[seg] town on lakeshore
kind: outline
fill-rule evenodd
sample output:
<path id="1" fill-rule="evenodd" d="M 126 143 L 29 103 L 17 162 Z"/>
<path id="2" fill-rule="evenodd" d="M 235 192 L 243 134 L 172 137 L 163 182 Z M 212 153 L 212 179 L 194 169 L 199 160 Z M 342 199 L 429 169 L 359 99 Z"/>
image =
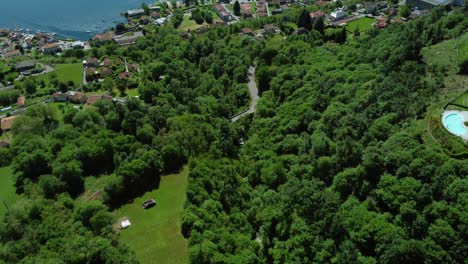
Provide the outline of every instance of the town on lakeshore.
<path id="1" fill-rule="evenodd" d="M 231 25 L 242 21 L 277 16 L 291 9 L 310 7 L 315 11 L 310 12 L 310 21 L 322 21 L 323 24 L 319 30 L 326 28 L 342 28 L 349 31 L 348 26 L 353 25 L 353 34 L 357 35 L 365 28 L 383 29 L 391 23 L 402 23 L 430 13 L 431 8 L 441 5 L 462 5 L 464 0 L 446 0 L 442 1 L 424 0 L 408 0 L 404 2 L 392 1 L 364 2 L 346 5 L 337 0 L 326 1 L 322 0 L 317 1 L 303 0 L 298 1 L 286 0 L 221 0 L 217 2 L 200 2 L 187 0 L 183 2 L 165 2 L 153 4 L 142 4 L 141 7 L 124 11 L 122 15 L 127 19 L 127 24 L 119 23 L 109 30 L 93 36 L 90 40 L 57 39 L 54 33 L 40 32 L 33 34 L 22 29 L 10 29 L 0 28 L 0 56 L 4 62 L 0 64 L 0 92 L 19 95 L 14 104 L 0 108 L 0 117 L 9 119 L 2 127 L 6 132 L 10 128 L 15 115 L 21 114 L 27 106 L 26 95 L 15 89 L 14 81 L 29 77 L 51 75 L 57 78 L 57 66 L 43 61 L 47 56 L 64 57 L 76 56 L 83 57 L 85 52 L 108 43 L 113 43 L 122 47 L 135 45 L 138 38 L 144 38 L 146 32 L 154 31 L 154 27 L 160 27 L 173 20 L 180 25 L 179 30 L 182 37 L 187 38 L 192 34 L 204 34 L 212 28 L 226 24 Z M 92 56 L 84 59 L 75 69 L 81 68 L 80 85 L 91 85 L 95 82 L 102 83 L 106 80 L 125 81 L 127 86 L 136 89 L 140 71 L 137 60 L 132 62 L 123 57 L 109 57 L 97 58 Z M 39 97 L 32 100 L 33 104 L 39 101 L 82 103 L 89 105 L 96 102 L 96 98 L 123 101 L 112 97 L 116 94 L 108 91 L 99 94 L 87 95 L 79 91 L 47 87 L 50 98 Z M 240 30 L 241 34 L 258 38 L 265 38 L 272 35 L 280 34 L 282 30 L 289 30 L 289 33 L 301 35 L 310 31 L 306 26 L 280 29 L 275 23 L 267 23 L 260 29 L 255 30 L 245 27 Z M 68 84 L 57 82 L 63 87 L 76 87 L 77 83 L 69 80 Z M 204 18 L 194 11 L 201 9 L 206 13 Z M 59 67 L 73 67 L 59 64 Z M 41 80 L 43 87 L 45 80 Z M 412 6 L 410 10 L 406 5 Z"/>

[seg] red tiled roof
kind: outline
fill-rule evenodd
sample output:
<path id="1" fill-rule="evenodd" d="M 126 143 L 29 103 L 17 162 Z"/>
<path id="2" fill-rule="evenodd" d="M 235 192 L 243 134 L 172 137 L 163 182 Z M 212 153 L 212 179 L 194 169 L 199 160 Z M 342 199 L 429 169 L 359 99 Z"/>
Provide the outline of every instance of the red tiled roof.
<path id="1" fill-rule="evenodd" d="M 54 49 L 60 46 L 58 43 L 51 43 L 44 45 L 42 48 L 45 50 L 50 49 Z"/>
<path id="2" fill-rule="evenodd" d="M 129 72 L 121 72 L 119 75 L 119 79 L 123 80 L 127 79 L 131 77 L 131 73 Z"/>
<path id="3" fill-rule="evenodd" d="M 115 35 L 116 34 L 112 31 L 109 32 L 108 32 L 98 35 L 96 35 L 93 39 L 100 41 L 100 42 L 111 41 L 114 39 Z"/>
<path id="4" fill-rule="evenodd" d="M 87 99 L 86 104 L 90 105 L 94 104 L 99 100 L 112 100 L 112 98 L 111 96 L 103 95 L 90 95 L 86 97 L 88 98 Z"/>
<path id="5" fill-rule="evenodd" d="M 22 53 L 18 50 L 11 50 L 13 51 L 9 51 L 4 54 L 4 57 L 7 58 L 15 56 L 18 56 Z"/>
<path id="6" fill-rule="evenodd" d="M 310 13 L 310 16 L 313 18 L 320 17 L 324 17 L 326 14 L 324 12 L 320 11 L 318 11 Z"/>
<path id="7" fill-rule="evenodd" d="M 102 65 L 106 67 L 112 66 L 113 65 L 113 61 L 108 58 L 106 58 L 105 60 L 104 58 Z"/>
<path id="8" fill-rule="evenodd" d="M 18 116 L 9 116 L 11 117 L 6 117 L 2 119 L 1 120 L 1 129 L 3 130 L 7 130 L 11 129 L 13 122 Z"/>
<path id="9" fill-rule="evenodd" d="M 106 67 L 103 67 L 100 73 L 100 76 L 103 77 L 107 76 L 112 75 L 113 71 L 112 73 L 112 70 Z"/>
<path id="10" fill-rule="evenodd" d="M 19 107 L 23 107 L 25 104 L 26 98 L 23 96 L 21 96 L 17 98 L 17 106 Z"/>
<path id="11" fill-rule="evenodd" d="M 240 9 L 241 7 L 242 11 L 249 11 L 251 10 L 251 6 L 250 3 L 243 3 L 241 4 L 240 5 Z"/>

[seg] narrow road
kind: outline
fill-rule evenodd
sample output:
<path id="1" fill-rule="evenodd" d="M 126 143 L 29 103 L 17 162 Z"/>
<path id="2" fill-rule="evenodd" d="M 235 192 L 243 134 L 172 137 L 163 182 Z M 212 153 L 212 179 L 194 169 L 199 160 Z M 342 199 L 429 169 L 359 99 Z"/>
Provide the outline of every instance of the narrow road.
<path id="1" fill-rule="evenodd" d="M 248 70 L 248 86 L 251 99 L 251 103 L 249 108 L 241 112 L 230 118 L 231 122 L 234 122 L 246 115 L 254 113 L 256 110 L 257 102 L 259 98 L 259 95 L 257 86 L 255 80 L 255 66 L 250 66 Z"/>

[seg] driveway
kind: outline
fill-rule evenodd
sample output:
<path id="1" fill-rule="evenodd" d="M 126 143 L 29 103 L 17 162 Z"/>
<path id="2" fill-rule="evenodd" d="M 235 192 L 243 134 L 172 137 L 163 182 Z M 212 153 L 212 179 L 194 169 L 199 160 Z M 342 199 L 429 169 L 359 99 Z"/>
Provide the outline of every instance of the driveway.
<path id="1" fill-rule="evenodd" d="M 251 103 L 249 108 L 241 112 L 230 118 L 231 122 L 234 122 L 246 115 L 254 113 L 256 110 L 257 103 L 259 98 L 258 89 L 258 88 L 255 81 L 255 70 L 256 70 L 255 66 L 250 66 L 248 72 L 248 86 L 251 99 Z"/>

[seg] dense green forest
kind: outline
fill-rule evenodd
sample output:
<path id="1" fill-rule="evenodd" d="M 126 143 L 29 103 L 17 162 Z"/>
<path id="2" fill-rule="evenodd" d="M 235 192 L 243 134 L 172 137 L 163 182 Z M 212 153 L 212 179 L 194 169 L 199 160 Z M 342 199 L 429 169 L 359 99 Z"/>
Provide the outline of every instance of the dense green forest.
<path id="1" fill-rule="evenodd" d="M 214 28 L 202 35 L 183 36 L 171 25 L 159 28 L 128 48 L 108 44 L 92 49 L 90 54 L 97 57 L 116 55 L 125 56 L 144 65 L 138 87 L 140 98 L 128 98 L 125 103 L 100 101 L 93 107 L 75 109 L 70 105 L 40 104 L 29 108 L 12 126 L 13 139 L 10 149 L 1 151 L 2 158 L 11 160 L 17 192 L 23 195 L 19 202 L 11 206 L 0 224 L 0 263 L 138 263 L 133 252 L 119 240 L 111 210 L 158 186 L 161 175 L 178 171 L 188 162 L 190 169 L 187 202 L 182 221 L 182 233 L 188 239 L 191 263 L 464 263 L 468 257 L 467 187 L 468 163 L 463 156 L 451 157 L 441 146 L 426 142 L 423 120 L 428 107 L 440 104 L 446 71 L 442 68 L 430 68 L 422 61 L 421 48 L 458 37 L 468 28 L 467 9 L 458 9 L 450 13 L 444 8 L 437 8 L 429 15 L 404 24 L 393 24 L 385 30 L 370 30 L 360 36 L 347 39 L 342 30 L 314 30 L 304 35 L 288 34 L 261 39 L 238 34 L 243 26 L 257 29 L 272 21 L 285 31 L 287 24 L 300 18 L 300 12 L 294 11 L 281 16 Z M 256 77 L 261 94 L 256 113 L 231 124 L 229 117 L 246 108 L 250 100 L 247 88 L 247 70 L 250 65 L 257 65 Z M 101 200 L 88 202 L 78 199 L 85 190 L 85 180 L 92 176 L 105 178 L 105 192 Z"/>

